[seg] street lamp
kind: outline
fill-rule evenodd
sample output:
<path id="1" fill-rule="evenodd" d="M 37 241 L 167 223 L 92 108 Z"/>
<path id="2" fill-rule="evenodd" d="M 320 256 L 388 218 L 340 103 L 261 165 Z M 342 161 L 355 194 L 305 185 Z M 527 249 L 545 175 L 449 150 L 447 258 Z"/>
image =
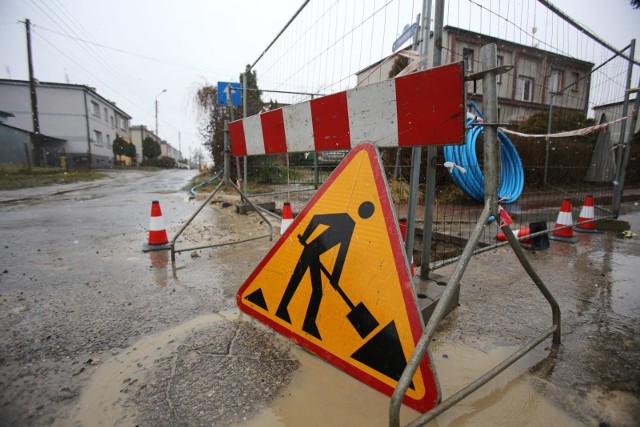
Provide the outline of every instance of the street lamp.
<path id="1" fill-rule="evenodd" d="M 158 97 L 164 93 L 167 92 L 167 89 L 163 89 L 155 98 L 155 133 L 157 137 L 158 135 Z"/>

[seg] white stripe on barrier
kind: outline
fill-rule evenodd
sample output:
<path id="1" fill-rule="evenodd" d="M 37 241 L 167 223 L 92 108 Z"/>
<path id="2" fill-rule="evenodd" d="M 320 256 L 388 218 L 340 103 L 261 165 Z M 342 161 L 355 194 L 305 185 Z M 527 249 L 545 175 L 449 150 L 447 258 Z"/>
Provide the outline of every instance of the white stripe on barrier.
<path id="1" fill-rule="evenodd" d="M 249 155 L 257 155 L 265 153 L 265 147 L 263 137 L 262 125 L 260 115 L 254 115 L 244 119 L 244 130 L 247 143 L 247 151 Z"/>
<path id="2" fill-rule="evenodd" d="M 310 105 L 309 101 L 293 105 L 288 108 L 283 108 L 283 118 L 288 152 L 292 152 L 313 151 L 309 148 L 314 146 L 313 127 Z"/>
<path id="3" fill-rule="evenodd" d="M 375 92 L 366 87 L 357 88 L 347 92 L 347 100 L 351 141 L 366 142 L 364 141 L 374 142 L 381 146 L 398 145 L 398 136 L 395 79 L 376 83 Z M 395 126 L 389 126 L 390 122 Z"/>

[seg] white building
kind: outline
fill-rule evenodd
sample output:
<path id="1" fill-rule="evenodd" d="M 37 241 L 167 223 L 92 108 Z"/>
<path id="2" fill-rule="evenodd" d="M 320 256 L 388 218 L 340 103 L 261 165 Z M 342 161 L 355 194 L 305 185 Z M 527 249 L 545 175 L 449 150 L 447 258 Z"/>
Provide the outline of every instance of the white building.
<path id="1" fill-rule="evenodd" d="M 137 159 L 138 165 L 144 160 L 143 155 L 143 147 L 142 149 L 143 142 L 146 138 L 150 138 L 157 142 L 160 146 L 161 153 L 160 156 L 170 158 L 178 162 L 183 158 L 182 153 L 166 141 L 160 138 L 151 130 L 144 125 L 133 125 L 130 127 L 131 133 L 131 141 L 136 147 Z"/>
<path id="2" fill-rule="evenodd" d="M 62 148 L 70 167 L 86 166 L 97 167 L 109 167 L 113 165 L 112 142 L 118 134 L 130 142 L 129 124 L 131 117 L 113 102 L 99 95 L 95 89 L 88 86 L 71 84 L 39 82 L 36 87 L 40 133 L 66 141 Z M 29 132 L 33 131 L 29 81 L 0 79 L 0 110 L 10 113 L 14 116 L 6 118 L 6 124 Z"/>

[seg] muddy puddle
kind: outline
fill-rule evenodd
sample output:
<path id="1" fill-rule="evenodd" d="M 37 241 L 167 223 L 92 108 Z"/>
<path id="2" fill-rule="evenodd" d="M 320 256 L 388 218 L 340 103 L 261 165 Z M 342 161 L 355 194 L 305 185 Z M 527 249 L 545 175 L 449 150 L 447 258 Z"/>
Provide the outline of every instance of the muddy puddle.
<path id="1" fill-rule="evenodd" d="M 154 375 L 155 361 L 174 357 L 186 340 L 219 323 L 250 322 L 252 326 L 268 335 L 270 340 L 280 340 L 291 356 L 300 364 L 288 380 L 284 379 L 275 399 L 260 408 L 257 413 L 241 414 L 231 425 L 239 427 L 329 426 L 346 425 L 387 426 L 389 398 L 336 369 L 308 352 L 274 335 L 265 327 L 236 312 L 226 312 L 198 317 L 173 329 L 142 339 L 123 352 L 107 359 L 97 369 L 83 393 L 71 422 L 67 419 L 63 425 L 94 426 L 132 426 L 140 423 L 139 414 L 143 412 L 131 398 L 128 392 Z M 454 426 L 470 425 L 479 426 L 512 425 L 545 426 L 550 425 L 581 425 L 549 402 L 535 390 L 527 370 L 545 356 L 538 352 L 529 354 L 482 388 L 442 415 L 429 425 Z M 444 399 L 449 396 L 502 361 L 517 349 L 509 347 L 501 347 L 485 352 L 458 344 L 436 341 L 432 349 L 432 355 Z M 401 412 L 401 421 L 403 425 L 417 418 L 420 414 L 403 406 Z M 179 421 L 192 425 L 201 425 L 202 419 L 183 411 Z M 207 419 L 207 425 L 218 425 L 217 419 Z M 211 395 L 225 393 L 225 390 L 212 390 Z M 168 394 L 163 400 L 171 407 Z M 179 411 L 173 406 L 174 414 Z"/>
<path id="2" fill-rule="evenodd" d="M 389 399 L 347 375 L 340 372 L 309 353 L 296 348 L 292 351 L 303 367 L 295 373 L 285 397 L 274 402 L 262 413 L 251 421 L 236 425 L 242 427 L 328 426 L 348 425 L 387 426 Z M 536 361 L 525 358 L 432 422 L 428 426 L 485 426 L 508 425 L 545 426 L 551 425 L 582 426 L 535 391 L 525 370 Z M 517 348 L 497 348 L 487 353 L 466 347 L 440 342 L 434 346 L 432 353 L 443 397 L 446 398 L 486 372 L 517 350 Z M 401 425 L 406 425 L 421 414 L 403 406 L 400 413 Z"/>
<path id="3" fill-rule="evenodd" d="M 137 342 L 125 351 L 110 358 L 98 368 L 91 378 L 90 384 L 84 389 L 80 400 L 70 422 L 66 421 L 62 425 L 95 426 L 123 426 L 136 425 L 135 418 L 139 410 L 127 400 L 126 391 L 127 387 L 144 380 L 149 373 L 154 360 L 163 357 L 167 357 L 176 352 L 179 346 L 189 334 L 194 334 L 213 323 L 228 320 L 237 314 L 213 314 L 199 317 L 163 333 L 146 337 Z"/>

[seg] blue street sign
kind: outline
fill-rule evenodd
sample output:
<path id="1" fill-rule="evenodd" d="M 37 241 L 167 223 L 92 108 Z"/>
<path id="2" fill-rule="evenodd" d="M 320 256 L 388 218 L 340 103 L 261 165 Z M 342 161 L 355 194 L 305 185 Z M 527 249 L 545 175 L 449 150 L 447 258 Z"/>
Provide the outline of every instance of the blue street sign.
<path id="1" fill-rule="evenodd" d="M 242 87 L 240 83 L 232 82 L 217 82 L 217 103 L 220 105 L 227 106 L 229 105 L 228 94 L 228 86 L 235 90 L 230 90 L 231 94 L 231 104 L 234 106 L 238 106 L 242 105 Z"/>
<path id="2" fill-rule="evenodd" d="M 392 51 L 394 52 L 407 41 L 417 32 L 419 24 L 415 23 L 410 26 L 405 26 L 403 32 L 397 40 L 393 44 Z"/>

